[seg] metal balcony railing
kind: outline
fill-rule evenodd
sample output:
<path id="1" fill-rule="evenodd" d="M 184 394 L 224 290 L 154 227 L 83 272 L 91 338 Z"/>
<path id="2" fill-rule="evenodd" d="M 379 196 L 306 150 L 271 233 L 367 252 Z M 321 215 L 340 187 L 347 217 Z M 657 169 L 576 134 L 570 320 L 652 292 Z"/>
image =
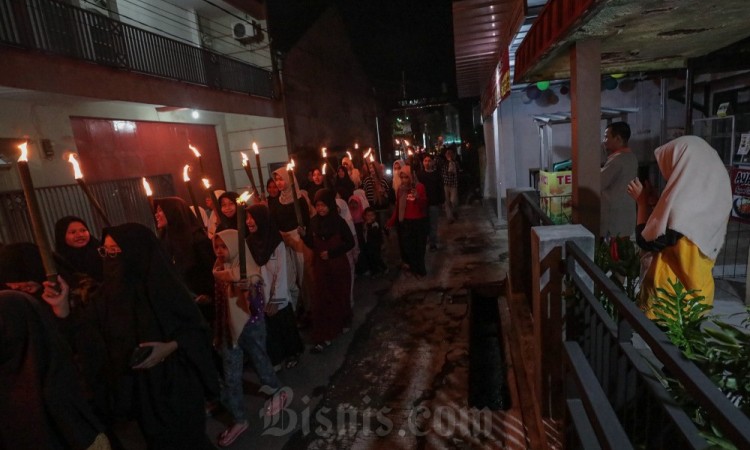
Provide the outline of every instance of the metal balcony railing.
<path id="1" fill-rule="evenodd" d="M 53 0 L 0 0 L 0 45 L 8 45 L 86 61 L 120 69 L 205 86 L 216 89 L 239 92 L 269 98 L 273 98 L 273 85 L 270 71 L 252 65 L 199 47 L 180 42 L 62 2 Z"/>

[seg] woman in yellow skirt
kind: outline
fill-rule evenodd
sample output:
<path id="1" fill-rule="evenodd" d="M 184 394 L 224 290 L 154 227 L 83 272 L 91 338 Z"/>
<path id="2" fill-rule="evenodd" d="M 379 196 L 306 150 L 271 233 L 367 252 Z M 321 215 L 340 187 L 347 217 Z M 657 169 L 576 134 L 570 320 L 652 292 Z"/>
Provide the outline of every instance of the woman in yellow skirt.
<path id="1" fill-rule="evenodd" d="M 714 282 L 712 271 L 716 258 L 724 242 L 732 199 L 731 186 L 727 171 L 715 149 L 698 136 L 682 136 L 656 149 L 655 156 L 660 170 L 667 183 L 653 210 L 649 215 L 648 195 L 638 179 L 631 180 L 627 188 L 629 195 L 635 199 L 637 204 L 636 240 L 640 248 L 651 257 L 650 265 L 642 267 L 641 294 L 639 304 L 649 318 L 655 319 L 652 308 L 657 298 L 657 288 L 663 288 L 671 292 L 670 279 L 673 283 L 679 280 L 687 290 L 696 290 L 695 295 L 703 296 L 705 304 L 713 304 L 714 292 Z"/>

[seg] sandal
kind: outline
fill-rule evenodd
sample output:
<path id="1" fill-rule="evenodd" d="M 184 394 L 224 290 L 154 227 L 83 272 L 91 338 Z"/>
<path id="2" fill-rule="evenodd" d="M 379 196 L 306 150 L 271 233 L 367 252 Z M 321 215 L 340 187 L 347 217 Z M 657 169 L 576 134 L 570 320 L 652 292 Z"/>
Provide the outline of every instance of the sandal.
<path id="1" fill-rule="evenodd" d="M 286 369 L 290 369 L 295 367 L 298 365 L 299 361 L 298 357 L 296 356 L 290 358 L 286 361 L 285 366 Z"/>
<path id="2" fill-rule="evenodd" d="M 228 447 L 232 445 L 240 435 L 242 435 L 248 428 L 248 421 L 243 423 L 236 423 L 231 426 L 222 432 L 218 437 L 217 443 L 219 447 Z"/>
<path id="3" fill-rule="evenodd" d="M 270 417 L 274 416 L 278 414 L 284 409 L 288 406 L 288 399 L 287 394 L 284 390 L 280 390 L 278 393 L 273 395 L 266 404 L 265 409 L 265 415 Z"/>

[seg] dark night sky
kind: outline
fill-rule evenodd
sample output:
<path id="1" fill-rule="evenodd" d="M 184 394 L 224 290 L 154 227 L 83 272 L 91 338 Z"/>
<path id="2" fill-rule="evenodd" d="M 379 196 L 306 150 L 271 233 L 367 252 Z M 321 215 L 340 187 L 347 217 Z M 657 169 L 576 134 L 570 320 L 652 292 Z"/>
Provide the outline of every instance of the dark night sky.
<path id="1" fill-rule="evenodd" d="M 297 40 L 326 7 L 332 4 L 337 6 L 349 30 L 349 37 L 354 50 L 374 85 L 381 91 L 392 90 L 400 91 L 402 72 L 405 71 L 407 94 L 409 98 L 440 95 L 442 82 L 446 84 L 450 96 L 455 97 L 455 70 L 454 66 L 451 0 L 268 0 L 268 8 L 276 43 L 285 51 Z"/>

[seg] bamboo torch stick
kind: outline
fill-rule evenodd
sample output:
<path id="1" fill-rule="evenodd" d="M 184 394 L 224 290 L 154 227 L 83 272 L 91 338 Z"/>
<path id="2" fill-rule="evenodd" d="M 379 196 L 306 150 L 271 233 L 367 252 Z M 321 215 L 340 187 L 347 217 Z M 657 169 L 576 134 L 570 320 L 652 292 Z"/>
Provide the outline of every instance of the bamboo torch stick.
<path id="1" fill-rule="evenodd" d="M 36 243 L 39 249 L 47 281 L 57 284 L 57 278 L 58 272 L 53 258 L 50 244 L 47 235 L 45 231 L 39 206 L 34 190 L 32 179 L 28 165 L 28 158 L 27 141 L 17 147 L 21 150 L 21 155 L 17 162 L 18 171 L 27 206 Z"/>
<path id="2" fill-rule="evenodd" d="M 200 209 L 190 182 L 191 180 L 189 174 L 190 166 L 186 164 L 183 169 L 183 179 L 193 206 L 194 212 L 199 224 L 203 225 L 203 221 L 202 217 L 200 213 Z"/>
<path id="3" fill-rule="evenodd" d="M 252 144 L 252 148 L 254 152 L 255 156 L 257 173 L 258 173 L 258 179 L 260 186 L 261 194 L 260 199 L 261 201 L 265 200 L 266 195 L 265 188 L 265 184 L 263 178 L 261 167 L 261 163 L 260 159 L 259 150 L 257 145 L 254 141 Z"/>
<path id="4" fill-rule="evenodd" d="M 289 164 L 287 164 L 287 171 L 291 188 L 292 189 L 294 209 L 298 225 L 300 226 L 304 226 L 301 211 L 298 200 L 298 196 L 295 182 L 294 173 L 294 169 L 295 165 L 293 159 L 291 159 Z"/>
<path id="5" fill-rule="evenodd" d="M 254 195 L 259 196 L 257 187 L 256 187 L 254 175 L 247 156 L 244 152 L 240 152 L 242 157 L 242 165 L 250 181 L 252 190 Z"/>

